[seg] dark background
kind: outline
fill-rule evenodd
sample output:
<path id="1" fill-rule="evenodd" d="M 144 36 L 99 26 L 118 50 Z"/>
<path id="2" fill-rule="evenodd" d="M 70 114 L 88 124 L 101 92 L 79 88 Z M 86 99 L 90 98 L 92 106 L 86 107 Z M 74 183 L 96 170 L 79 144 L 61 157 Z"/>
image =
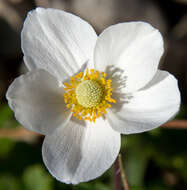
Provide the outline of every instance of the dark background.
<path id="1" fill-rule="evenodd" d="M 187 97 L 186 99 L 187 88 L 187 0 L 34 0 L 0 0 L 0 190 L 58 190 L 62 189 L 67 190 L 109 190 L 113 189 L 113 167 L 101 177 L 89 183 L 83 183 L 77 186 L 66 185 L 58 182 L 48 174 L 42 162 L 41 151 L 42 139 L 44 138 L 23 130 L 15 120 L 12 113 L 7 104 L 5 97 L 6 90 L 14 78 L 27 71 L 22 61 L 22 54 L 20 46 L 20 34 L 23 22 L 28 11 L 33 9 L 37 6 L 59 8 L 77 14 L 92 24 L 96 30 L 98 34 L 109 25 L 127 21 L 147 21 L 160 30 L 164 37 L 165 45 L 165 53 L 160 64 L 160 68 L 168 71 L 175 75 L 179 81 L 179 85 L 182 97 L 181 112 L 177 115 L 177 119 L 187 119 Z M 161 128 L 148 132 L 136 135 L 123 136 L 121 150 L 127 177 L 132 190 L 187 190 L 187 130 L 183 129 L 172 129 Z"/>

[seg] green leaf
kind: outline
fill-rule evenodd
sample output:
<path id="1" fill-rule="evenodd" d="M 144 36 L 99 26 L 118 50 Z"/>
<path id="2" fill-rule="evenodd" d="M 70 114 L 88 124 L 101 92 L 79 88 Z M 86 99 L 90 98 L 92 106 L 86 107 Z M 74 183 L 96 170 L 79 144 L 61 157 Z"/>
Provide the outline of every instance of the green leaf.
<path id="1" fill-rule="evenodd" d="M 24 185 L 26 190 L 52 190 L 53 188 L 53 180 L 52 178 L 41 165 L 34 165 L 29 167 L 24 171 L 23 178 Z"/>
<path id="2" fill-rule="evenodd" d="M 20 181 L 19 183 L 18 179 L 13 176 L 6 174 L 2 175 L 4 176 L 0 176 L 0 190 L 20 190 L 21 188 Z"/>
<path id="3" fill-rule="evenodd" d="M 0 151 L 0 158 L 8 156 L 8 155 L 11 151 L 13 148 L 15 144 L 14 141 L 13 141 L 10 139 L 4 138 L 0 138 L 0 148 L 1 146 Z"/>
<path id="4" fill-rule="evenodd" d="M 8 104 L 6 104 L 0 107 L 0 128 L 13 128 L 17 126 L 18 126 L 18 122 L 14 119 L 13 115 L 13 111 L 9 108 Z"/>
<path id="5" fill-rule="evenodd" d="M 180 108 L 180 110 L 178 114 L 177 114 L 175 118 L 178 119 L 183 119 L 187 117 L 187 106 L 183 104 L 182 104 Z"/>
<path id="6" fill-rule="evenodd" d="M 132 186 L 142 187 L 144 182 L 144 177 L 148 162 L 150 158 L 151 154 L 150 148 L 145 143 L 143 136 L 139 135 L 136 135 L 128 137 L 127 146 L 125 153 L 123 154 L 122 155 L 123 161 L 125 158 L 125 161 L 123 163 L 126 173 L 129 184 Z"/>
<path id="7" fill-rule="evenodd" d="M 100 182 L 99 183 L 99 179 L 96 183 L 91 182 L 87 183 L 82 183 L 77 186 L 78 187 L 73 187 L 73 189 L 84 190 L 91 190 L 89 189 L 94 190 L 110 190 L 109 186 Z"/>
<path id="8" fill-rule="evenodd" d="M 1 105 L 0 112 L 0 126 L 1 128 L 3 124 L 12 116 L 12 112 L 8 106 L 9 105 L 3 105 L 2 107 Z"/>

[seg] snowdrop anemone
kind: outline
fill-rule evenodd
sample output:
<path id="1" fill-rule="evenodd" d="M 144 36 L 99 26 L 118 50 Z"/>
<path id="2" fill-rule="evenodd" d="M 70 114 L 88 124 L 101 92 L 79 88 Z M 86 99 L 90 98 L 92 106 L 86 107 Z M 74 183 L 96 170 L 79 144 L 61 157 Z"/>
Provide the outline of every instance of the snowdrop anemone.
<path id="1" fill-rule="evenodd" d="M 42 151 L 43 160 L 50 173 L 57 179 L 65 183 L 76 184 L 94 179 L 106 171 L 116 159 L 120 149 L 120 134 L 128 134 L 144 132 L 156 128 L 174 117 L 179 110 L 180 102 L 180 95 L 175 77 L 165 71 L 158 70 L 159 61 L 163 53 L 163 42 L 161 34 L 149 24 L 144 22 L 130 22 L 113 25 L 105 29 L 98 37 L 92 26 L 77 16 L 60 10 L 38 8 L 29 13 L 24 23 L 21 37 L 25 63 L 29 72 L 17 78 L 10 86 L 7 93 L 7 98 L 10 106 L 15 113 L 15 117 L 25 128 L 45 135 Z"/>

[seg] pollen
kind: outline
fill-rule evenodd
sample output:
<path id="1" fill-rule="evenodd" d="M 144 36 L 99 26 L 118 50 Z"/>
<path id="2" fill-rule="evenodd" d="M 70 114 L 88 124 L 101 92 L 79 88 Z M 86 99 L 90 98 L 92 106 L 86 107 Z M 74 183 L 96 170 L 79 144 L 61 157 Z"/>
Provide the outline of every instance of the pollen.
<path id="1" fill-rule="evenodd" d="M 80 120 L 85 119 L 83 120 L 87 120 L 91 122 L 95 122 L 96 119 L 102 116 L 107 113 L 106 110 L 111 107 L 111 103 L 116 103 L 116 100 L 111 97 L 113 89 L 111 88 L 111 84 L 112 80 L 111 79 L 107 79 L 107 75 L 106 73 L 97 71 L 98 70 L 90 69 L 91 70 L 86 69 L 85 75 L 81 72 L 74 76 L 70 77 L 69 83 L 64 83 L 66 93 L 65 91 L 64 96 L 64 100 L 68 109 L 69 109 L 73 112 L 73 116 Z"/>

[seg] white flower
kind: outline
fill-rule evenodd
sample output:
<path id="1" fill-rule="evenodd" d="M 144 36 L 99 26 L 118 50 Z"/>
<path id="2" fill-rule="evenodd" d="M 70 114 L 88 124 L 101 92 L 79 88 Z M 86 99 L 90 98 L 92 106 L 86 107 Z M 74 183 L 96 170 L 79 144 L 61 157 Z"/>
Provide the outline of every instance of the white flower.
<path id="1" fill-rule="evenodd" d="M 175 116 L 179 109 L 180 103 L 180 95 L 176 80 L 172 75 L 165 71 L 158 70 L 159 61 L 163 53 L 163 41 L 159 31 L 152 27 L 151 25 L 144 22 L 132 22 L 117 24 L 109 27 L 97 36 L 94 30 L 87 22 L 76 16 L 59 10 L 38 8 L 29 13 L 25 21 L 22 33 L 22 48 L 24 55 L 24 61 L 29 70 L 28 73 L 17 78 L 10 86 L 7 93 L 7 97 L 10 107 L 14 110 L 16 119 L 26 128 L 46 135 L 42 149 L 43 159 L 46 166 L 52 175 L 62 182 L 75 184 L 93 179 L 99 176 L 110 167 L 118 155 L 120 148 L 120 133 L 125 134 L 137 133 L 147 131 L 156 128 L 169 120 Z"/>

